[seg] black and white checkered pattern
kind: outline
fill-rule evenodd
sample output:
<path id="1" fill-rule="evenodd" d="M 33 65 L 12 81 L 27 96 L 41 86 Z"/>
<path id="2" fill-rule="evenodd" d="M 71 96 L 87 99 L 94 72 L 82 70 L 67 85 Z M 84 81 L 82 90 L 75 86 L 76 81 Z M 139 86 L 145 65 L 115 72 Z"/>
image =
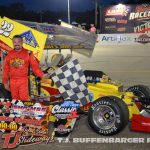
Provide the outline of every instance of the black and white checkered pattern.
<path id="1" fill-rule="evenodd" d="M 52 75 L 52 79 L 53 79 L 58 89 L 62 95 L 65 101 L 66 100 L 70 99 L 80 103 L 81 106 L 86 105 L 88 102 L 89 104 L 89 97 L 86 79 L 82 69 L 77 59 L 73 58 L 70 61 L 60 68 L 55 71 Z"/>

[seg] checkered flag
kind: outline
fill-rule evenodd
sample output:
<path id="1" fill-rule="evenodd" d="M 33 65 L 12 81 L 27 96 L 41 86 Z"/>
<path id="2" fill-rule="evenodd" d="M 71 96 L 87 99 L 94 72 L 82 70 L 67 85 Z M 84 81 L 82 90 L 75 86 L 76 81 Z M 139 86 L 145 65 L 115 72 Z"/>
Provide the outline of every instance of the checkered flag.
<path id="1" fill-rule="evenodd" d="M 56 85 L 59 91 L 64 99 L 65 100 L 69 100 L 67 99 L 73 100 L 80 103 L 81 106 L 85 105 L 90 102 L 89 100 L 89 96 L 88 91 L 87 84 L 85 76 L 77 59 L 73 58 L 69 60 L 70 61 L 60 68 L 55 71 L 52 75 L 52 78 Z"/>

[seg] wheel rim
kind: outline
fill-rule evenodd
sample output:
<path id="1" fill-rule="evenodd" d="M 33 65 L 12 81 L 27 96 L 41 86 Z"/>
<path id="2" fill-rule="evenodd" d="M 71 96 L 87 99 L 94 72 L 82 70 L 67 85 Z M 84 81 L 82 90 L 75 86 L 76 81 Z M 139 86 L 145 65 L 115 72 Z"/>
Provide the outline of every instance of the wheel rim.
<path id="1" fill-rule="evenodd" d="M 96 126 L 104 130 L 107 130 L 113 127 L 115 123 L 116 119 L 116 115 L 113 109 L 110 107 L 106 105 L 101 105 L 103 106 L 97 106 L 97 108 L 95 108 L 93 115 L 94 122 Z"/>

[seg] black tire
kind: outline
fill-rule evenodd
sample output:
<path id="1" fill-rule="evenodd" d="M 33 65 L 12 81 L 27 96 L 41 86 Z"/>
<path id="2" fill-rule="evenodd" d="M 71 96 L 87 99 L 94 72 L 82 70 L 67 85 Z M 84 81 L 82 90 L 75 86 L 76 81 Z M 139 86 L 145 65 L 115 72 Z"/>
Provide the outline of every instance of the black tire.
<path id="1" fill-rule="evenodd" d="M 11 93 L 5 89 L 3 84 L 0 84 L 0 98 L 11 99 Z"/>
<path id="2" fill-rule="evenodd" d="M 122 100 L 118 98 L 113 96 L 108 96 L 110 97 L 103 97 L 95 101 L 89 110 L 88 115 L 88 122 L 91 128 L 97 133 L 101 135 L 105 135 L 106 136 L 110 135 L 114 135 L 120 132 L 125 128 L 128 123 L 129 119 L 129 111 L 127 105 Z M 114 116 L 114 118 L 115 118 L 113 122 L 109 127 L 109 124 L 107 128 L 107 126 L 102 127 L 96 123 L 96 119 L 94 117 L 95 112 L 96 114 L 96 110 L 102 108 L 100 107 L 105 107 L 111 110 L 110 111 L 109 117 Z M 108 113 L 105 113 L 105 115 L 107 114 L 108 116 Z M 105 119 L 107 119 L 106 117 Z M 101 113 L 102 115 L 102 112 Z M 104 120 L 104 117 L 103 118 Z"/>
<path id="3" fill-rule="evenodd" d="M 141 85 L 136 85 L 131 87 L 130 87 L 125 91 L 128 92 L 132 92 L 137 96 L 140 98 L 150 98 L 150 90 L 147 86 Z"/>
<path id="4" fill-rule="evenodd" d="M 147 86 L 141 85 L 137 85 L 130 87 L 125 91 L 128 92 L 133 92 L 135 96 L 137 96 L 142 102 L 142 100 L 146 101 L 150 100 L 150 90 Z M 142 106 L 148 106 L 146 105 L 145 105 L 139 102 L 136 102 L 137 105 L 140 110 L 142 110 Z"/>

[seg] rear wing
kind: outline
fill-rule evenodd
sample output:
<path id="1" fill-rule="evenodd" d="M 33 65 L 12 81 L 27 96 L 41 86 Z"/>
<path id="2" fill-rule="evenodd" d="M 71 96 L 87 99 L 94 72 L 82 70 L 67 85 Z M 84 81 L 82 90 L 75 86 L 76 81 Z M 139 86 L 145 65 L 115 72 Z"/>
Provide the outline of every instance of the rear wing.
<path id="1" fill-rule="evenodd" d="M 41 23 L 25 21 L 17 20 L 19 22 L 25 25 L 35 29 L 41 32 L 48 34 L 44 49 L 48 50 L 55 49 L 59 49 L 60 51 L 64 49 L 69 49 L 76 52 L 90 57 L 92 55 L 95 45 L 97 39 L 97 35 L 81 29 L 66 23 L 61 21 L 61 23 L 60 25 L 56 25 L 45 23 Z"/>

